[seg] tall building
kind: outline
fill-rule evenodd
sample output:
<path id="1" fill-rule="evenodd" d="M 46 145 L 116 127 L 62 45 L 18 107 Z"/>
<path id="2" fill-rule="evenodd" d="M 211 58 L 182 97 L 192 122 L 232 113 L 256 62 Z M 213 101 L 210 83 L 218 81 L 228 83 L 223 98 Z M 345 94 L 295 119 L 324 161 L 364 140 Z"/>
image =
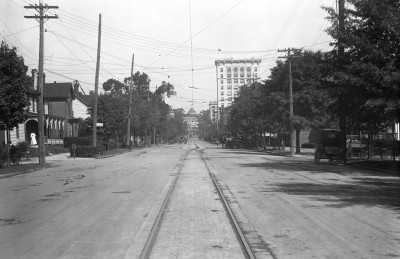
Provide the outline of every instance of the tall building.
<path id="1" fill-rule="evenodd" d="M 226 59 L 216 60 L 215 62 L 217 74 L 217 89 L 218 107 L 226 107 L 231 105 L 237 93 L 240 86 L 248 84 L 259 81 L 259 74 L 260 76 L 259 66 L 261 62 L 261 59 L 255 59 Z"/>
<path id="2" fill-rule="evenodd" d="M 209 102 L 210 119 L 212 123 L 217 123 L 218 119 L 217 118 L 218 112 L 218 108 L 217 104 L 218 105 L 217 101 L 213 101 Z"/>

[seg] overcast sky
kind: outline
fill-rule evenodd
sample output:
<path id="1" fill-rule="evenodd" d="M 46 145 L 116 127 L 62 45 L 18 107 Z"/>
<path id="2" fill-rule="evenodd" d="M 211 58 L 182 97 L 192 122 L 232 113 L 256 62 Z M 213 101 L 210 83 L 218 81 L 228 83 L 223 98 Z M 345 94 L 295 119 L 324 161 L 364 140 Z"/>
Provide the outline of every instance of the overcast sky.
<path id="1" fill-rule="evenodd" d="M 281 54 L 275 50 L 291 47 L 326 51 L 330 49 L 328 42 L 332 40 L 324 31 L 330 24 L 325 18 L 327 14 L 320 6 L 335 7 L 336 0 L 190 0 L 120 0 L 116 1 L 94 0 L 47 0 L 46 4 L 59 6 L 59 9 L 48 10 L 47 15 L 57 14 L 60 18 L 48 20 L 45 24 L 45 70 L 47 82 L 71 82 L 77 79 L 87 93 L 94 88 L 99 13 L 102 15 L 102 30 L 101 59 L 99 87 L 109 78 L 121 79 L 130 76 L 131 58 L 135 53 L 135 63 L 134 70 L 147 73 L 151 80 L 151 91 L 163 81 L 168 81 L 175 86 L 178 95 L 165 101 L 175 108 L 184 108 L 187 112 L 191 106 L 192 88 L 192 67 L 193 63 L 194 108 L 198 111 L 207 109 L 209 101 L 216 100 L 216 82 L 215 59 L 228 58 L 261 58 L 262 79 L 268 78 L 270 69 Z M 25 19 L 24 15 L 36 15 L 35 9 L 24 9 L 23 7 L 40 1 L 22 0 L 0 0 L 0 38 L 19 50 L 30 70 L 38 67 L 39 31 L 38 22 L 33 19 Z"/>

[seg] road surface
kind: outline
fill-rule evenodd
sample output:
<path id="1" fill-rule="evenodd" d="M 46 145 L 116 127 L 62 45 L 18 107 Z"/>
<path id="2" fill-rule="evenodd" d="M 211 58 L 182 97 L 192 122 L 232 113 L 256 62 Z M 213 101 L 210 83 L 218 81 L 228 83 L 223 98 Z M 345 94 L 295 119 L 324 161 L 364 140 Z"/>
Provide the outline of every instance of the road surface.
<path id="1" fill-rule="evenodd" d="M 217 179 L 244 234 L 257 258 L 400 258 L 400 178 L 323 161 L 321 165 L 315 165 L 311 157 L 299 156 L 294 159 L 245 150 L 222 148 L 213 144 L 197 141 L 202 153 L 206 157 L 211 171 Z M 170 145 L 135 151 L 104 159 L 83 159 L 50 162 L 52 167 L 26 174 L 0 179 L 0 244 L 1 258 L 138 258 L 147 239 L 165 196 L 192 142 L 187 145 Z M 174 229 L 179 223 L 188 224 L 208 217 L 219 220 L 221 232 L 227 239 L 232 240 L 232 235 L 223 216 L 221 204 L 209 202 L 210 207 L 196 212 L 191 210 L 200 200 L 196 192 L 208 193 L 205 197 L 213 198 L 213 202 L 218 202 L 203 170 L 200 156 L 188 155 L 187 165 L 179 179 L 170 200 L 151 254 L 156 258 L 164 256 L 162 247 L 171 242 L 193 240 L 192 232 L 182 227 L 174 232 L 175 238 L 171 238 L 165 230 Z M 192 251 L 201 243 L 193 241 Z M 201 181 L 204 187 L 192 188 Z M 221 244 L 215 244 L 213 248 L 222 248 Z M 213 258 L 225 258 L 214 253 Z M 183 213 L 186 205 L 189 213 Z M 178 258 L 173 252 L 170 258 Z"/>

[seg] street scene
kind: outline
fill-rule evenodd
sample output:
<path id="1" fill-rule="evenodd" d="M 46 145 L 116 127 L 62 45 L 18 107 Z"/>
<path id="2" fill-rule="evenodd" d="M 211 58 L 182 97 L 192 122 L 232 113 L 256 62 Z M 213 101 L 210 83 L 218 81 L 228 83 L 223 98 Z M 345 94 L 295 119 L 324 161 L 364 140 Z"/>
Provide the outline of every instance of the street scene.
<path id="1" fill-rule="evenodd" d="M 116 258 L 161 259 L 246 258 L 250 259 L 323 258 L 400 258 L 400 2 L 391 0 L 295 0 L 279 1 L 257 0 L 184 0 L 108 1 L 0 0 L 0 258 Z"/>
<path id="2" fill-rule="evenodd" d="M 148 251 L 149 258 L 248 258 L 209 175 L 214 176 L 255 258 L 379 258 L 396 257 L 400 255 L 399 198 L 399 178 L 390 174 L 331 163 L 315 165 L 312 155 L 305 154 L 292 159 L 281 155 L 238 149 L 224 149 L 214 144 L 195 140 L 185 144 L 175 144 L 134 151 L 111 157 L 99 159 L 72 159 L 56 155 L 46 169 L 0 179 L 1 229 L 0 248 L 3 258 L 140 258 L 160 211 L 165 210 Z M 165 207 L 162 206 L 171 186 L 175 185 Z M 172 180 L 179 174 L 175 184 Z"/>

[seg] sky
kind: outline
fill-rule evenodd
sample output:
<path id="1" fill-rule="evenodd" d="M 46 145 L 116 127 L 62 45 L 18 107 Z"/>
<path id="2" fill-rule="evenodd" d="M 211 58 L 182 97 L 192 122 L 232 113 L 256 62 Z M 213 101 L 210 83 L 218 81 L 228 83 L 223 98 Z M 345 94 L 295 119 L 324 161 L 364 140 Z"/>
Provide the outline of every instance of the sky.
<path id="1" fill-rule="evenodd" d="M 172 83 L 178 95 L 165 99 L 173 108 L 182 108 L 188 111 L 192 106 L 196 111 L 207 110 L 209 101 L 216 101 L 217 89 L 215 60 L 230 58 L 259 58 L 263 61 L 260 66 L 261 80 L 268 78 L 270 70 L 283 53 L 278 53 L 277 49 L 298 48 L 327 51 L 331 49 L 329 43 L 333 40 L 324 30 L 331 25 L 326 19 L 327 13 L 320 6 L 336 7 L 336 0 L 135 0 L 120 0 L 116 1 L 96 0 L 46 0 L 44 4 L 60 8 L 47 10 L 46 15 L 58 15 L 58 19 L 48 19 L 45 24 L 45 55 L 44 68 L 46 75 L 46 82 L 71 82 L 78 80 L 86 94 L 94 90 L 98 35 L 99 15 L 101 13 L 101 51 L 99 85 L 100 92 L 103 83 L 111 78 L 122 81 L 126 77 L 130 76 L 132 57 L 134 53 L 134 71 L 147 73 L 152 82 L 150 88 L 153 92 L 162 81 Z M 17 48 L 30 70 L 38 67 L 39 45 L 39 23 L 34 19 L 27 19 L 23 16 L 38 14 L 34 9 L 25 9 L 24 6 L 38 4 L 40 0 L 0 0 L 0 39 Z"/>

